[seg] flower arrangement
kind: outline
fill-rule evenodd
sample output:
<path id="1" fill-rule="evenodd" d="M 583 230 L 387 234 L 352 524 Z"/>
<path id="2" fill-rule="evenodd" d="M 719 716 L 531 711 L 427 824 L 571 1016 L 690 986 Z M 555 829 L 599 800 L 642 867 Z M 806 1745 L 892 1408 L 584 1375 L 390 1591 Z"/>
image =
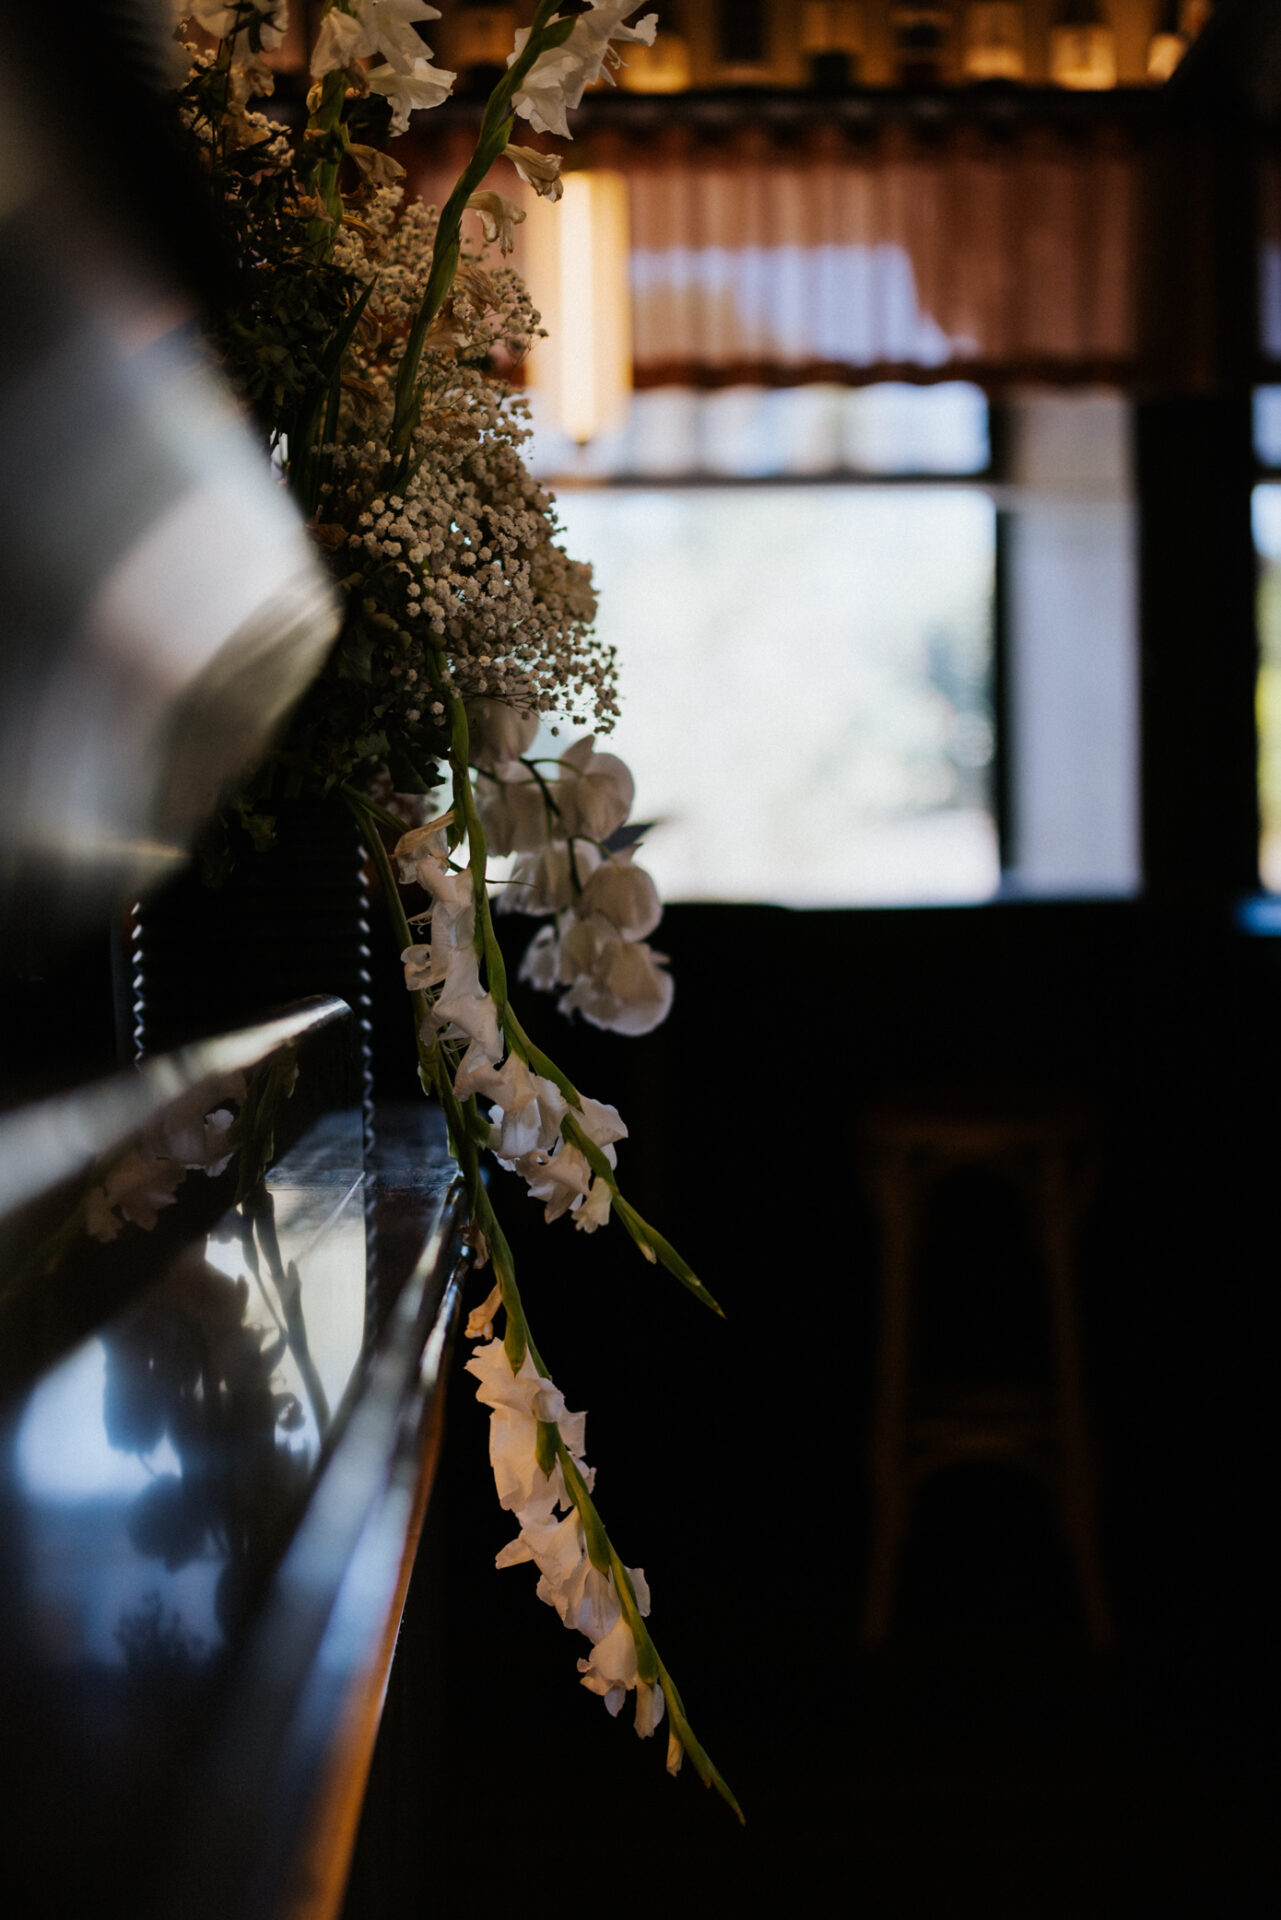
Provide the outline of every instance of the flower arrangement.
<path id="1" fill-rule="evenodd" d="M 529 428 L 521 394 L 505 377 L 540 330 L 525 287 L 504 262 L 523 211 L 487 180 L 502 156 L 540 196 L 560 198 L 560 156 L 511 142 L 517 117 L 541 134 L 570 138 L 566 115 L 631 42 L 653 43 L 655 15 L 627 25 L 636 0 L 592 0 L 561 17 L 557 0 L 540 0 L 484 110 L 474 151 L 439 213 L 407 200 L 387 140 L 451 90 L 417 29 L 439 15 L 421 0 L 329 0 L 312 51 L 306 125 L 297 140 L 251 105 L 273 88 L 267 56 L 286 31 L 284 0 L 183 0 L 178 31 L 190 63 L 179 93 L 182 121 L 203 162 L 235 272 L 232 296 L 213 327 L 213 348 L 250 408 L 339 585 L 345 617 L 332 654 L 271 759 L 242 786 L 230 808 L 257 843 L 269 843 L 279 794 L 341 792 L 360 826 L 399 934 L 423 1088 L 441 1103 L 470 1204 L 475 1265 L 492 1267 L 494 1286 L 467 1322 L 499 1499 L 519 1527 L 497 1564 L 534 1563 L 540 1596 L 590 1647 L 577 1667 L 613 1715 L 634 1692 L 636 1732 L 649 1736 L 667 1716 L 669 1772 L 689 1760 L 737 1813 L 737 1802 L 700 1744 L 646 1624 L 651 1602 L 643 1571 L 622 1564 L 595 1504 L 581 1413 L 570 1413 L 532 1336 L 509 1246 L 480 1170 L 486 1153 L 522 1181 L 550 1224 L 565 1215 L 585 1234 L 617 1222 L 646 1260 L 663 1266 L 708 1307 L 720 1309 L 682 1257 L 630 1204 L 620 1186 L 616 1150 L 628 1130 L 614 1107 L 582 1094 L 521 1025 L 510 1004 L 495 907 L 546 916 L 523 961 L 523 977 L 558 998 L 560 1012 L 624 1034 L 645 1034 L 668 1014 L 673 981 L 648 941 L 662 913 L 654 882 L 634 860 L 632 778 L 622 761 L 595 745 L 618 711 L 614 660 L 594 638 L 591 571 L 561 548 L 553 503 L 521 459 Z M 552 759 L 530 757 L 542 715 L 594 728 Z M 399 886 L 413 881 L 431 901 L 411 926 Z M 491 896 L 490 854 L 513 857 L 511 875 Z M 405 795 L 434 816 L 406 828 Z"/>

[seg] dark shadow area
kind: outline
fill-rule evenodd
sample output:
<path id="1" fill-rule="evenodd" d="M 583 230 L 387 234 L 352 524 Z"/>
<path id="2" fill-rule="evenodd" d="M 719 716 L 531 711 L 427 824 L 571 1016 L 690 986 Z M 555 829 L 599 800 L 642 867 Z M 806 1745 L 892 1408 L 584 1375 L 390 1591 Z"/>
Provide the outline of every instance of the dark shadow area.
<path id="1" fill-rule="evenodd" d="M 587 1452 L 619 1551 L 651 1580 L 655 1636 L 700 1734 L 745 1805 L 746 1832 L 690 1778 L 665 1779 L 661 1736 L 644 1749 L 575 1680 L 580 1644 L 534 1596 L 534 1570 L 491 1567 L 512 1530 L 488 1479 L 485 1417 L 457 1376 L 431 1552 L 419 1569 L 392 1690 L 400 1806 L 415 1767 L 419 1816 L 379 1850 L 378 1901 L 368 1900 L 371 1841 L 362 1842 L 348 1915 L 385 1912 L 426 1884 L 442 1912 L 550 1914 L 583 1897 L 619 1914 L 857 1910 L 875 1916 L 1252 1916 L 1273 1910 L 1277 1876 L 1264 1805 L 1273 1792 L 1264 1740 L 1271 1667 L 1265 1581 L 1272 1217 L 1276 1153 L 1278 948 L 1234 933 L 1224 916 L 1130 905 L 1023 905 L 965 910 L 814 915 L 673 907 L 659 935 L 678 980 L 672 1021 L 640 1044 L 553 1023 L 555 1052 L 585 1091 L 616 1102 L 633 1133 L 619 1154 L 626 1191 L 681 1246 L 728 1310 L 720 1324 L 614 1232 L 608 1248 L 542 1219 L 515 1182 L 495 1173 L 535 1334 L 571 1407 L 588 1406 Z M 955 1468 L 927 1482 L 914 1511 L 887 1648 L 873 1656 L 858 1643 L 866 1567 L 877 1243 L 856 1140 L 868 1102 L 907 1086 L 989 1082 L 1074 1088 L 1102 1112 L 1104 1159 L 1083 1242 L 1080 1282 L 1087 1390 L 1101 1465 L 1102 1542 L 1117 1650 L 1091 1654 L 1052 1505 L 1032 1478 L 993 1467 Z M 1028 1247 L 1016 1215 L 977 1177 L 942 1194 L 932 1248 L 951 1247 L 949 1288 L 925 1275 L 935 1371 L 1036 1364 Z"/>

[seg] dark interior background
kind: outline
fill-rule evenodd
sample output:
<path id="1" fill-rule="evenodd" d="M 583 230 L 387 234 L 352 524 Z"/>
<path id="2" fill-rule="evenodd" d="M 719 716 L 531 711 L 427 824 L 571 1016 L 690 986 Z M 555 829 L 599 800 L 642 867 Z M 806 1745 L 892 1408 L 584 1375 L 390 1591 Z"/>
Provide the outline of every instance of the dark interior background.
<path id="1" fill-rule="evenodd" d="M 617 1228 L 586 1243 L 564 1220 L 548 1230 L 516 1184 L 497 1172 L 533 1326 L 571 1406 L 589 1408 L 588 1455 L 619 1551 L 651 1579 L 654 1631 L 699 1733 L 746 1807 L 745 1832 L 688 1777 L 664 1778 L 662 1733 L 646 1751 L 576 1683 L 577 1642 L 533 1596 L 533 1569 L 494 1573 L 491 1558 L 512 1532 L 486 1470 L 484 1414 L 456 1375 L 440 1484 L 404 1627 L 349 1899 L 350 1920 L 376 1914 L 846 1912 L 1017 1920 L 1105 1915 L 1251 1916 L 1275 1911 L 1273 1699 L 1272 1458 L 1281 944 L 1241 928 L 1235 904 L 1254 884 L 1249 368 L 1239 352 L 1240 286 L 1225 273 L 1221 390 L 1194 398 L 1155 392 L 1139 404 L 1146 895 L 1135 902 L 998 902 L 985 907 L 808 914 L 749 907 L 672 907 L 656 937 L 678 983 L 671 1020 L 641 1043 L 560 1025 L 544 1003 L 528 1012 L 581 1087 L 618 1105 L 632 1132 L 619 1157 L 629 1195 L 687 1254 L 727 1310 L 722 1324 L 641 1259 Z M 877 1096 L 917 1085 L 1016 1084 L 1086 1093 L 1101 1112 L 1104 1168 L 1083 1248 L 1080 1307 L 1101 1470 L 1103 1550 L 1119 1639 L 1109 1655 L 1089 1651 L 1051 1510 L 1033 1484 L 989 1468 L 940 1475 L 919 1501 L 888 1649 L 861 1651 L 877 1247 L 858 1146 L 861 1117 Z M 129 965 L 119 931 L 50 956 L 37 930 L 0 999 L 6 1104 L 111 1069 L 128 1045 Z M 948 1344 L 1035 1366 L 1039 1338 L 1019 1236 L 976 1195 L 962 1196 L 928 1296 Z M 375 911 L 375 1082 L 381 1099 L 414 1094 L 398 963 Z M 1231 203 L 1243 176 L 1229 153 L 1219 188 Z"/>

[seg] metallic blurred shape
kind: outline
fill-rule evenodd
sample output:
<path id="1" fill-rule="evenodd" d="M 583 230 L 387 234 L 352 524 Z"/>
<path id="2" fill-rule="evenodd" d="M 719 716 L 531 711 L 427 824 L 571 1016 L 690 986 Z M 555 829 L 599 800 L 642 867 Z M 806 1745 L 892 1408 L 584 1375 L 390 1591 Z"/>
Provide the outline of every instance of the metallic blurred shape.
<path id="1" fill-rule="evenodd" d="M 6 9 L 0 20 L 0 515 L 0 947 L 21 956 L 102 923 L 178 866 L 226 789 L 256 761 L 322 662 L 339 624 L 339 601 L 293 505 L 198 338 L 187 261 L 165 250 L 174 212 L 143 209 L 136 219 L 97 186 L 114 159 L 95 126 L 77 136 L 78 117 L 58 114 L 57 143 L 34 107 L 44 95 L 26 45 Z M 137 174 L 139 155 L 121 154 L 122 178 Z M 153 167 L 162 173 L 172 158 L 158 140 Z M 199 227 L 203 211 L 193 195 L 189 226 Z"/>

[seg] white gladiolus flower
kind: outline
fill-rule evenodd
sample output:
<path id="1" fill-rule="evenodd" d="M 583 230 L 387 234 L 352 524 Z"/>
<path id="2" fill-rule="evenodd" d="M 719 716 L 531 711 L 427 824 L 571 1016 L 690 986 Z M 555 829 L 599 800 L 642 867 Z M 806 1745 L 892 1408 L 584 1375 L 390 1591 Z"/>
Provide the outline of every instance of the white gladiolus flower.
<path id="1" fill-rule="evenodd" d="M 440 11 L 421 0 L 348 0 L 346 11 L 334 5 L 321 23 L 310 67 L 313 79 L 350 66 L 354 60 L 379 55 L 397 72 L 407 76 L 430 58 L 430 51 L 414 31 L 413 22 L 440 19 Z"/>
<path id="2" fill-rule="evenodd" d="M 549 1477 L 538 1467 L 536 1454 L 538 1421 L 554 1423 L 589 1488 L 595 1476 L 582 1459 L 586 1414 L 567 1412 L 563 1397 L 551 1381 L 539 1375 L 527 1350 L 518 1373 L 514 1376 L 502 1342 L 496 1340 L 476 1351 L 464 1365 L 480 1382 L 476 1398 L 491 1409 L 490 1453 L 501 1505 L 518 1514 L 522 1527 L 535 1515 L 548 1520 L 555 1504 L 567 1509 L 571 1505 L 559 1461 Z"/>
<path id="3" fill-rule="evenodd" d="M 504 151 L 515 167 L 520 177 L 533 187 L 537 194 L 556 203 L 562 196 L 561 157 L 557 154 L 543 154 L 531 148 L 509 142 Z"/>
<path id="4" fill-rule="evenodd" d="M 372 31 L 366 15 L 346 13 L 335 6 L 322 20 L 310 64 L 312 78 L 320 79 L 332 71 L 345 70 L 356 59 L 374 51 Z"/>
<path id="5" fill-rule="evenodd" d="M 560 959 L 560 945 L 556 927 L 546 926 L 539 930 L 527 949 L 519 970 L 519 979 L 530 984 L 540 991 L 549 992 L 559 983 Z"/>
<path id="6" fill-rule="evenodd" d="M 540 717 L 537 713 L 521 713 L 506 703 L 495 699 L 476 697 L 465 702 L 472 764 L 490 770 L 499 763 L 518 762 L 531 747 L 538 732 Z M 527 780 L 532 777 L 522 768 L 516 777 Z"/>
<path id="7" fill-rule="evenodd" d="M 602 862 L 583 885 L 579 908 L 582 915 L 600 914 L 628 940 L 641 940 L 654 931 L 662 917 L 662 903 L 652 877 L 644 870 L 633 865 L 633 849 L 629 848 Z"/>
<path id="8" fill-rule="evenodd" d="M 410 74 L 431 57 L 430 51 L 414 30 L 414 23 L 440 19 L 440 11 L 423 0 L 363 0 L 371 16 L 374 45 L 368 51 L 380 54 L 399 73 Z"/>
<path id="9" fill-rule="evenodd" d="M 427 1017 L 428 1024 L 434 1030 L 443 1030 L 447 1038 L 464 1037 L 477 1044 L 492 1060 L 500 1057 L 502 1050 L 494 1001 L 479 981 L 479 960 L 473 947 L 455 949 L 446 979 Z"/>
<path id="10" fill-rule="evenodd" d="M 390 132 L 395 136 L 407 131 L 411 113 L 437 106 L 448 97 L 457 76 L 454 72 L 436 69 L 425 59 L 416 62 L 409 73 L 399 72 L 392 64 L 386 64 L 369 70 L 367 78 L 370 89 L 386 97 L 392 109 Z"/>
<path id="11" fill-rule="evenodd" d="M 594 752 L 594 736 L 586 736 L 565 752 L 554 794 L 561 815 L 563 831 L 568 835 L 582 835 L 594 840 L 605 840 L 628 820 L 634 798 L 634 780 L 625 763 L 615 755 Z"/>
<path id="12" fill-rule="evenodd" d="M 491 1128 L 488 1147 L 508 1171 L 519 1171 L 527 1166 L 533 1169 L 541 1167 L 542 1155 L 539 1148 L 540 1120 L 537 1103 L 524 1108 L 508 1110 L 497 1104 L 490 1109 Z"/>
<path id="13" fill-rule="evenodd" d="M 538 852 L 548 844 L 550 831 L 547 805 L 542 787 L 531 772 L 514 762 L 497 764 L 497 779 L 481 781 L 477 796 L 477 804 L 489 851 L 497 855 Z M 508 900 L 511 889 L 505 887 L 498 898 L 501 906 L 520 907 L 519 899 Z"/>
<path id="14" fill-rule="evenodd" d="M 259 56 L 248 53 L 234 55 L 229 70 L 229 90 L 231 99 L 241 105 L 254 98 L 270 95 L 274 92 L 274 73 Z"/>
<path id="15" fill-rule="evenodd" d="M 558 840 L 544 847 L 540 852 L 523 855 L 514 868 L 510 883 L 504 890 L 500 903 L 506 909 L 532 914 L 554 913 L 569 908 L 575 899 L 575 879 L 580 888 L 600 862 L 601 856 L 596 847 L 585 841 L 576 841 L 572 850 L 567 842 Z"/>
<path id="16" fill-rule="evenodd" d="M 233 33 L 237 26 L 237 9 L 218 0 L 187 0 L 179 11 L 213 37 L 222 39 Z M 254 8 L 262 18 L 261 39 L 264 48 L 275 51 L 282 44 L 287 24 L 287 0 L 253 0 Z"/>
<path id="17" fill-rule="evenodd" d="M 593 1025 L 633 1037 L 651 1031 L 668 1016 L 674 993 L 674 982 L 659 964 L 662 959 L 646 943 L 604 936 L 597 933 L 596 950 L 558 1005 L 562 1014 L 578 1012 Z M 589 933 L 602 923 L 579 922 Z"/>
<path id="18" fill-rule="evenodd" d="M 490 1458 L 500 1505 L 517 1513 L 523 1520 L 550 1519 L 557 1505 L 566 1505 L 568 1498 L 559 1461 L 548 1477 L 537 1464 L 537 1420 L 517 1410 L 498 1405 L 491 1413 L 489 1443 Z M 502 1348 L 502 1343 L 496 1339 L 483 1353 Z"/>
<path id="19" fill-rule="evenodd" d="M 500 1069 L 480 1046 L 472 1045 L 463 1058 L 454 1079 L 455 1092 L 461 1100 L 475 1093 L 496 1102 L 506 1113 L 517 1114 L 533 1108 L 537 1125 L 537 1084 L 527 1065 L 518 1055 L 510 1053 Z"/>
<path id="20" fill-rule="evenodd" d="M 534 1517 L 523 1523 L 519 1535 L 501 1549 L 496 1558 L 496 1566 L 501 1568 L 532 1562 L 538 1566 L 551 1590 L 556 1591 L 569 1582 L 584 1556 L 585 1548 L 582 1526 L 576 1508 L 564 1516 Z"/>
<path id="21" fill-rule="evenodd" d="M 612 1188 L 598 1175 L 594 1178 L 588 1194 L 581 1205 L 573 1211 L 575 1229 L 591 1232 L 607 1224 L 612 1202 Z"/>
<path id="22" fill-rule="evenodd" d="M 406 987 L 410 992 L 427 990 L 439 983 L 444 974 L 433 965 L 432 949 L 430 944 L 416 944 L 405 948 L 400 956 L 403 967 Z"/>
<path id="23" fill-rule="evenodd" d="M 410 871 L 424 874 L 438 893 L 429 915 L 430 925 L 430 943 L 407 947 L 400 956 L 405 968 L 406 986 L 410 991 L 434 987 L 450 977 L 459 951 L 472 949 L 474 944 L 475 914 L 469 870 L 454 876 L 444 865 L 424 853 Z"/>
<path id="24" fill-rule="evenodd" d="M 635 1718 L 636 1731 L 639 1737 L 644 1738 L 651 1736 L 662 1721 L 665 1705 L 661 1686 L 646 1682 L 638 1677 L 636 1685 L 637 1696 Z"/>
<path id="25" fill-rule="evenodd" d="M 590 1659 L 579 1658 L 578 1665 L 583 1685 L 603 1698 L 607 1709 L 612 1716 L 617 1715 L 626 1697 L 626 1692 L 637 1685 L 637 1665 L 634 1636 L 626 1618 L 622 1613 L 609 1634 L 597 1644 Z"/>
<path id="26" fill-rule="evenodd" d="M 545 1202 L 544 1220 L 549 1225 L 585 1198 L 592 1181 L 591 1170 L 581 1150 L 563 1144 L 556 1153 L 546 1158 L 540 1157 L 536 1165 L 521 1169 L 525 1174 L 531 1199 Z"/>
<path id="27" fill-rule="evenodd" d="M 610 1713 L 616 1714 L 630 1688 L 637 1689 L 636 1727 L 642 1738 L 653 1732 L 664 1713 L 661 1691 L 639 1680 L 634 1636 L 612 1576 L 590 1563 L 582 1521 L 569 1496 L 559 1458 L 548 1476 L 537 1462 L 538 1421 L 553 1423 L 589 1490 L 595 1477 L 582 1458 L 586 1415 L 568 1413 L 558 1388 L 538 1372 L 527 1349 L 519 1371 L 513 1372 L 502 1341 L 494 1340 L 474 1353 L 465 1366 L 480 1382 L 476 1398 L 491 1409 L 490 1452 L 500 1503 L 518 1518 L 519 1534 L 495 1556 L 499 1569 L 532 1562 L 539 1568 L 538 1597 L 554 1608 L 565 1625 L 584 1634 L 593 1645 L 592 1656 L 577 1663 L 584 1685 L 603 1696 Z M 642 1618 L 650 1612 L 650 1595 L 643 1568 L 626 1569 Z M 471 1318 L 497 1311 L 493 1294 Z"/>
<path id="28" fill-rule="evenodd" d="M 556 1610 L 564 1625 L 583 1633 L 595 1646 L 615 1629 L 622 1610 L 612 1574 L 603 1574 L 592 1565 L 587 1553 L 582 1525 L 575 1510 L 564 1518 L 534 1519 L 522 1525 L 521 1533 L 497 1554 L 496 1566 L 504 1568 L 532 1561 L 541 1571 L 536 1595 Z"/>
<path id="29" fill-rule="evenodd" d="M 581 1107 L 572 1110 L 575 1121 L 590 1140 L 603 1149 L 628 1136 L 628 1128 L 612 1105 L 581 1096 Z M 554 1083 L 540 1076 L 535 1076 L 539 1104 L 546 1130 L 541 1144 L 548 1150 L 560 1136 L 561 1121 L 571 1109 L 567 1100 Z"/>
<path id="30" fill-rule="evenodd" d="M 480 217 L 485 240 L 490 243 L 497 241 L 501 254 L 508 255 L 514 250 L 514 227 L 526 219 L 525 210 L 494 189 L 481 189 L 471 195 L 466 202 L 467 209 L 477 212 Z"/>
<path id="31" fill-rule="evenodd" d="M 500 1118 L 501 1161 L 526 1181 L 531 1199 L 545 1203 L 544 1219 L 549 1224 L 566 1213 L 572 1213 L 576 1226 L 590 1232 L 607 1221 L 612 1197 L 608 1182 L 594 1174 L 582 1150 L 562 1140 L 561 1123 L 570 1108 L 560 1090 L 550 1081 L 534 1075 L 540 1126 L 534 1140 L 527 1112 L 518 1123 L 495 1110 L 493 1118 Z M 587 1138 L 600 1148 L 611 1168 L 616 1165 L 614 1142 L 626 1137 L 629 1130 L 614 1107 L 586 1098 L 572 1116 Z M 529 1141 L 520 1152 L 515 1151 L 517 1143 Z"/>
<path id="32" fill-rule="evenodd" d="M 549 1599 L 549 1604 L 556 1604 L 565 1624 L 580 1631 L 595 1645 L 612 1631 L 622 1610 L 612 1574 L 602 1574 L 585 1556 L 554 1602 Z M 633 1576 L 640 1570 L 628 1569 Z"/>
<path id="33" fill-rule="evenodd" d="M 548 50 L 534 62 L 511 102 L 514 112 L 527 119 L 536 132 L 548 133 L 563 139 L 572 139 L 565 111 L 580 104 L 585 84 L 582 65 L 569 51 L 567 42 L 564 47 Z M 509 59 L 509 66 L 523 49 L 529 30 L 523 28 L 517 31 L 514 52 Z"/>
<path id="34" fill-rule="evenodd" d="M 572 33 L 562 46 L 547 50 L 536 59 L 512 99 L 513 111 L 527 119 L 536 131 L 550 133 L 564 139 L 571 139 L 565 111 L 579 106 L 585 88 L 603 76 L 612 82 L 612 70 L 622 63 L 613 43 L 653 43 L 657 26 L 657 14 L 646 15 L 634 26 L 623 25 L 624 16 L 634 9 L 635 0 L 596 0 L 588 12 L 576 16 Z M 525 48 L 529 29 L 520 29 L 509 66 Z"/>
<path id="35" fill-rule="evenodd" d="M 435 898 L 456 906 L 460 898 L 459 880 L 464 883 L 466 893 L 470 898 L 470 875 L 466 873 L 455 875 L 449 865 L 449 849 L 445 830 L 453 816 L 451 812 L 403 834 L 392 851 L 402 883 L 415 881 Z"/>
<path id="36" fill-rule="evenodd" d="M 494 1319 L 502 1304 L 501 1284 L 495 1283 L 485 1300 L 471 1310 L 465 1328 L 465 1337 L 472 1340 L 492 1338 Z"/>

